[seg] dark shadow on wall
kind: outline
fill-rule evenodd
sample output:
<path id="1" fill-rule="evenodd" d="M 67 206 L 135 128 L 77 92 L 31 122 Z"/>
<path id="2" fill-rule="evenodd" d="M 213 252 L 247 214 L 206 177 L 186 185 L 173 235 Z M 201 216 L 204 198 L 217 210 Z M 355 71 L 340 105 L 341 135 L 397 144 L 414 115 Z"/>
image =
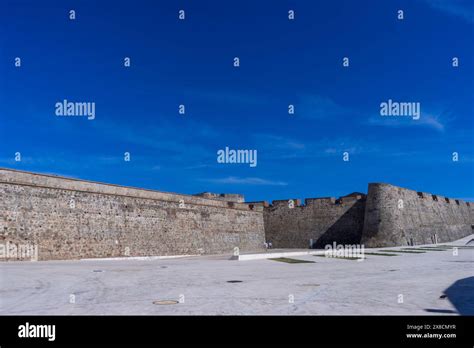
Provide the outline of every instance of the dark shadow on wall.
<path id="1" fill-rule="evenodd" d="M 449 300 L 453 305 L 459 313 L 461 315 L 474 315 L 474 276 L 472 277 L 465 278 L 455 281 L 451 286 L 447 288 L 444 292 Z"/>
<path id="2" fill-rule="evenodd" d="M 338 244 L 360 244 L 363 230 L 365 208 L 366 200 L 359 200 L 349 209 L 325 232 L 314 242 L 312 247 L 319 249 L 323 248 L 328 244 L 333 244 L 334 241 Z"/>

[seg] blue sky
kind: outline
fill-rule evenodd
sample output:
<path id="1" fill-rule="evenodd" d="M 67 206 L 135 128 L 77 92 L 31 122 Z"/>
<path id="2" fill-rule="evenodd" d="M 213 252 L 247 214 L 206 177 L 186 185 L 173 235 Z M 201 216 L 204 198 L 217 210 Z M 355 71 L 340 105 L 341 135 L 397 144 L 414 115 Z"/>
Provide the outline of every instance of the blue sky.
<path id="1" fill-rule="evenodd" d="M 357 1 L 195 1 L 21 1 L 3 0 L 0 4 L 0 167 L 64 175 L 98 181 L 181 193 L 214 192 L 244 193 L 248 201 L 345 195 L 354 191 L 366 192 L 368 182 L 386 182 L 416 190 L 472 200 L 474 196 L 473 46 L 474 38 L 473 2 L 430 0 L 392 1 L 361 0 Z M 416 121 L 406 117 L 380 117 L 380 103 L 389 100 L 421 103 L 421 118 Z M 96 119 L 55 116 L 55 103 L 64 100 L 96 103 Z M 217 151 L 228 146 L 233 149 L 254 149 L 258 151 L 258 165 L 216 163 Z M 177 19 L 179 9 L 186 10 L 186 20 Z M 296 19 L 290 22 L 287 16 L 290 9 L 295 10 Z M 295 104 L 295 115 L 288 115 L 288 104 Z M 350 58 L 349 68 L 342 67 L 342 57 Z M 123 67 L 124 57 L 131 57 L 130 68 Z M 233 57 L 240 57 L 240 68 L 233 67 Z M 459 67 L 452 68 L 452 57 L 459 57 Z M 180 104 L 186 105 L 186 115 L 177 113 Z M 22 67 L 14 67 L 15 57 L 21 57 Z M 404 10 L 404 20 L 397 20 L 398 9 Z M 68 17 L 71 8 L 77 12 L 73 22 Z M 21 152 L 22 162 L 14 161 L 15 152 Z M 131 162 L 124 161 L 124 152 L 131 152 Z M 452 162 L 452 152 L 459 153 L 459 161 Z M 345 150 L 349 153 L 349 162 L 342 161 Z"/>

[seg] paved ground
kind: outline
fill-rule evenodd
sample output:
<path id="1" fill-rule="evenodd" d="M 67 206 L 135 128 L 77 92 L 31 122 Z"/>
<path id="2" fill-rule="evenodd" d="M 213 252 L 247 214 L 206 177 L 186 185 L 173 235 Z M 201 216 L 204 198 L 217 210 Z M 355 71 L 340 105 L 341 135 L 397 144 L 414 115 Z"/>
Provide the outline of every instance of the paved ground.
<path id="1" fill-rule="evenodd" d="M 153 314 L 224 314 L 253 315 L 267 314 L 358 315 L 402 315 L 453 314 L 474 315 L 474 248 L 460 248 L 456 257 L 451 249 L 414 254 L 400 253 L 395 256 L 367 255 L 365 260 L 331 259 L 309 255 L 291 257 L 295 259 L 316 262 L 292 264 L 270 260 L 238 261 L 229 260 L 230 256 L 196 257 L 156 260 L 12 262 L 0 263 L 0 314 L 24 315 L 33 314 Z M 185 303 L 162 305 L 152 304 L 157 300 L 180 300 Z M 464 245 L 474 235 L 452 244 Z M 69 303 L 72 294 L 76 303 Z M 227 283 L 236 279 L 243 282 Z M 404 302 L 399 303 L 401 294 Z"/>

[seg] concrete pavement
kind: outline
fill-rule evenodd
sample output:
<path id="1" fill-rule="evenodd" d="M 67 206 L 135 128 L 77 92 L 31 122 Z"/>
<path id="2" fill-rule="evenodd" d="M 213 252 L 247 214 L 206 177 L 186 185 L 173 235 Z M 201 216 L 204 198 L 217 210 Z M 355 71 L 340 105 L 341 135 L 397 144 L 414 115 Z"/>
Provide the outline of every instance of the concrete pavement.
<path id="1" fill-rule="evenodd" d="M 313 255 L 298 255 L 291 258 L 316 262 L 291 264 L 267 259 L 259 259 L 246 262 L 231 260 L 231 255 L 189 257 L 173 259 L 20 262 L 0 262 L 0 314 L 13 315 L 81 315 L 126 314 L 149 315 L 334 315 L 381 315 L 474 314 L 474 248 L 470 248 L 461 248 L 454 252 L 452 248 L 440 247 L 445 250 L 428 250 L 423 253 L 391 253 L 398 256 L 367 255 L 364 261 L 318 257 Z M 457 242 L 442 244 L 465 245 L 474 235 Z M 152 304 L 161 300 L 175 300 L 176 304 Z M 366 249 L 366 253 L 385 252 L 381 249 Z M 384 248 L 391 250 L 402 248 Z"/>

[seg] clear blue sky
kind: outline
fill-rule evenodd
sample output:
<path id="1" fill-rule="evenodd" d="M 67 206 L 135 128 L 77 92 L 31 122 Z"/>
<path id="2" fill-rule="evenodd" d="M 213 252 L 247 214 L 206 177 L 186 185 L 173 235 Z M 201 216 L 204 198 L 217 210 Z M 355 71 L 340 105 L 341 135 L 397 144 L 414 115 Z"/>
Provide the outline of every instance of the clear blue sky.
<path id="1" fill-rule="evenodd" d="M 466 199 L 474 198 L 473 2 L 432 0 L 388 1 L 373 0 L 347 1 L 219 1 L 200 0 L 178 1 L 43 1 L 1 0 L 0 8 L 0 166 L 173 192 L 194 193 L 205 191 L 243 193 L 249 201 L 342 195 L 354 191 L 366 192 L 368 182 L 386 182 L 417 190 Z M 421 103 L 421 119 L 380 117 L 380 103 L 389 100 Z M 96 102 L 96 119 L 55 116 L 55 103 L 64 100 Z M 234 149 L 257 149 L 258 165 L 254 168 L 244 164 L 218 164 L 216 152 L 228 146 Z M 288 9 L 296 10 L 296 21 L 287 20 Z M 186 10 L 186 20 L 180 22 L 177 17 L 179 9 Z M 178 104 L 186 104 L 186 115 L 178 115 Z M 288 104 L 295 104 L 295 116 L 287 115 Z M 123 57 L 131 57 L 131 68 L 123 67 Z M 342 67 L 342 57 L 350 57 L 350 68 Z M 397 20 L 397 9 L 404 9 L 405 20 Z M 14 66 L 14 57 L 22 57 L 21 69 Z M 236 55 L 242 60 L 239 69 L 232 66 Z M 459 68 L 451 67 L 452 57 L 459 57 Z M 123 152 L 131 152 L 131 162 L 123 161 Z M 69 20 L 68 11 L 76 10 L 76 21 Z M 345 150 L 351 155 L 348 163 L 341 159 Z M 14 162 L 15 152 L 21 152 L 22 162 Z M 459 152 L 459 162 L 452 162 L 452 152 Z"/>

